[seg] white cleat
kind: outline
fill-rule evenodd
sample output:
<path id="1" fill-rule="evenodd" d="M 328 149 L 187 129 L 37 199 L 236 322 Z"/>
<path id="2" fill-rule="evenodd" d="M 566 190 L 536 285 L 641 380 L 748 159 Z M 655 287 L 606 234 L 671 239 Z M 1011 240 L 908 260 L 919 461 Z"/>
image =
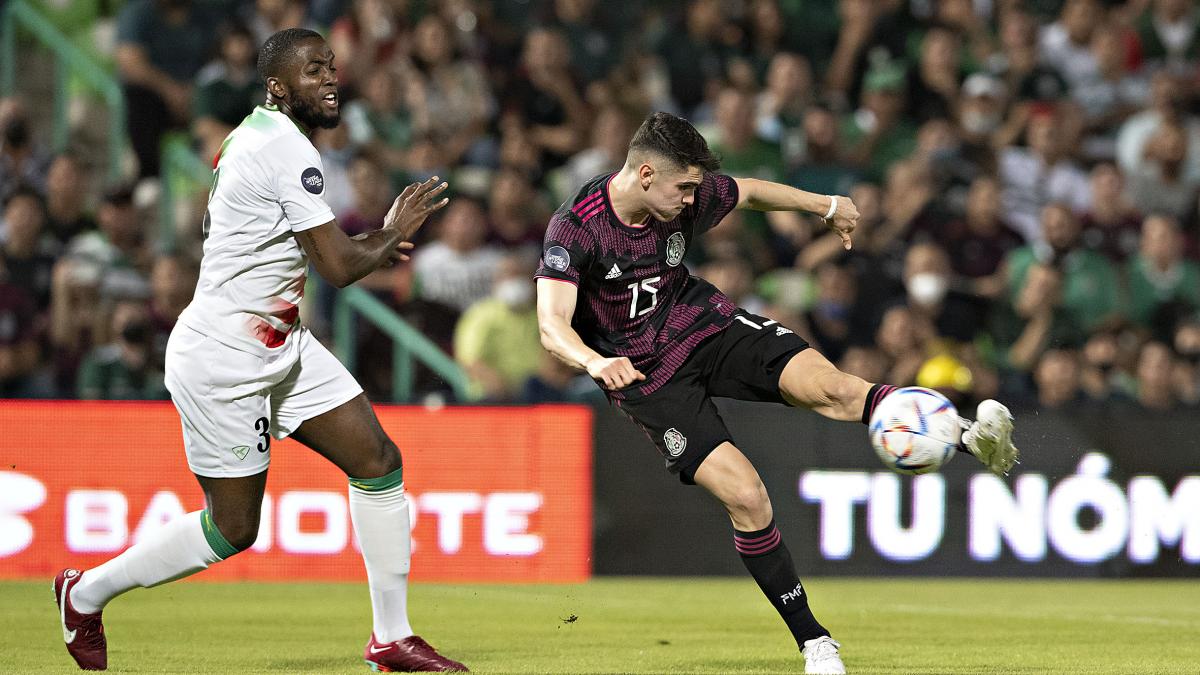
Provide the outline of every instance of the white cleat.
<path id="1" fill-rule="evenodd" d="M 977 409 L 977 418 L 962 435 L 962 442 L 969 451 L 993 473 L 999 476 L 1006 476 L 1017 461 L 1020 451 L 1012 444 L 1013 418 L 1007 407 L 995 400 L 989 399 L 981 402 Z"/>
<path id="2" fill-rule="evenodd" d="M 839 654 L 840 644 L 828 636 L 822 636 L 815 639 L 805 641 L 802 650 L 805 660 L 805 673 L 821 675 L 843 675 L 847 672 Z"/>

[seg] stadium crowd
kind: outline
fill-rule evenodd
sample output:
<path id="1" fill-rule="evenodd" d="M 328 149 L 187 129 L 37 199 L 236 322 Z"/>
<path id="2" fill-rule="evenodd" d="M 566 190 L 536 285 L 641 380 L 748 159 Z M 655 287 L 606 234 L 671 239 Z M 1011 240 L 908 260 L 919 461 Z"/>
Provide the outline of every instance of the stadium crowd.
<path id="1" fill-rule="evenodd" d="M 630 133 L 650 110 L 668 110 L 693 119 L 723 159 L 723 171 L 852 197 L 862 215 L 850 252 L 816 218 L 737 211 L 688 250 L 687 263 L 743 306 L 793 328 L 844 369 L 873 382 L 935 386 L 961 402 L 993 397 L 1021 406 L 1129 405 L 1157 411 L 1200 405 L 1200 12 L 1190 0 L 718 0 L 607 2 L 592 0 L 128 0 L 104 5 L 86 24 L 110 26 L 108 41 L 87 36 L 100 60 L 109 60 L 125 88 L 130 149 L 137 162 L 127 184 L 104 186 L 79 145 L 52 154 L 43 140 L 47 125 L 18 97 L 0 102 L 0 397 L 164 398 L 161 358 L 173 320 L 191 298 L 199 257 L 203 191 L 170 249 L 161 245 L 155 196 L 164 134 L 186 131 L 198 156 L 210 162 L 225 136 L 264 96 L 254 68 L 256 46 L 277 29 L 301 25 L 323 31 L 338 58 L 343 124 L 314 137 L 323 157 L 327 201 L 352 235 L 377 227 L 402 185 L 434 175 L 449 178 L 455 198 L 439 219 L 424 226 L 411 264 L 377 272 L 361 283 L 457 358 L 471 377 L 476 396 L 489 401 L 583 400 L 600 391 L 544 353 L 538 341 L 532 274 L 549 214 L 588 177 L 619 168 Z M 391 341 L 361 321 L 359 377 L 372 397 L 389 397 Z M 324 339 L 330 335 L 333 289 L 311 286 L 305 320 Z M 425 373 L 422 391 L 441 392 L 446 386 Z"/>

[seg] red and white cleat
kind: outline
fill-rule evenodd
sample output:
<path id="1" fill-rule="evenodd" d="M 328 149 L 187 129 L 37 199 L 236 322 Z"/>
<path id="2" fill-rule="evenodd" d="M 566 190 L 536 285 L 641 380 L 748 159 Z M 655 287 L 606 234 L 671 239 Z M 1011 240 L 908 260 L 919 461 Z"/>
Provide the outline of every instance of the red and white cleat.
<path id="1" fill-rule="evenodd" d="M 78 613 L 72 606 L 69 598 L 70 588 L 80 579 L 82 574 L 79 570 L 68 568 L 58 573 L 53 582 L 55 601 L 59 609 L 63 636 L 67 650 L 82 670 L 107 670 L 107 648 L 102 621 L 102 611 L 91 614 Z"/>
<path id="2" fill-rule="evenodd" d="M 468 668 L 462 664 L 442 656 L 430 645 L 418 636 L 410 636 L 398 641 L 387 643 L 378 642 L 373 633 L 364 651 L 364 659 L 374 672 L 468 672 Z"/>

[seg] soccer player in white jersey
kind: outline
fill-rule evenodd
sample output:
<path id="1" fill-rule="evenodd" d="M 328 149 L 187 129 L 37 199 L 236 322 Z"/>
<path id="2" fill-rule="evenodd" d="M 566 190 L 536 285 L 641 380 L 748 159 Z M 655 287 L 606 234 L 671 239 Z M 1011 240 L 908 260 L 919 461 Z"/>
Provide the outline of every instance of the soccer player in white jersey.
<path id="1" fill-rule="evenodd" d="M 308 137 L 317 128 L 335 128 L 339 120 L 337 79 L 333 53 L 317 32 L 289 28 L 270 37 L 261 48 L 258 67 L 267 91 L 266 101 L 226 138 L 217 159 L 204 227 L 202 270 L 194 297 L 172 333 L 167 348 L 166 381 L 181 417 L 186 458 L 206 497 L 206 508 L 177 518 L 102 565 L 88 570 L 65 569 L 53 580 L 67 650 L 82 669 L 105 670 L 107 663 L 106 641 L 101 619 L 102 610 L 112 598 L 135 587 L 150 587 L 191 575 L 252 546 L 257 536 L 272 439 L 291 436 L 325 457 L 348 476 L 350 514 L 367 570 L 374 628 L 363 657 L 374 671 L 466 671 L 463 665 L 442 656 L 411 630 L 405 605 L 410 557 L 410 521 L 399 450 L 385 434 L 355 378 L 299 323 L 297 306 L 304 291 L 308 261 L 331 283 L 343 288 L 381 267 L 408 259 L 409 239 L 431 213 L 447 204 L 437 178 L 408 186 L 397 198 L 380 229 L 350 238 L 340 229 L 325 201 L 321 158 Z"/>

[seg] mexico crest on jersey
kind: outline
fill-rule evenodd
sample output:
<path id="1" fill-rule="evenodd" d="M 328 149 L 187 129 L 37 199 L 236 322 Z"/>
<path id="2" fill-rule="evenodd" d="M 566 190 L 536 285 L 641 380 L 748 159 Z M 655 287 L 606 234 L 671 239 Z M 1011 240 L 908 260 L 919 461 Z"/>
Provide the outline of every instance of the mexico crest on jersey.
<path id="1" fill-rule="evenodd" d="M 670 428 L 664 434 L 664 443 L 669 455 L 674 458 L 680 457 L 686 448 L 687 440 L 685 436 L 675 428 Z"/>
<path id="2" fill-rule="evenodd" d="M 674 267 L 678 265 L 682 260 L 686 249 L 686 241 L 684 235 L 679 232 L 675 232 L 667 239 L 666 252 L 666 261 L 669 266 Z"/>

